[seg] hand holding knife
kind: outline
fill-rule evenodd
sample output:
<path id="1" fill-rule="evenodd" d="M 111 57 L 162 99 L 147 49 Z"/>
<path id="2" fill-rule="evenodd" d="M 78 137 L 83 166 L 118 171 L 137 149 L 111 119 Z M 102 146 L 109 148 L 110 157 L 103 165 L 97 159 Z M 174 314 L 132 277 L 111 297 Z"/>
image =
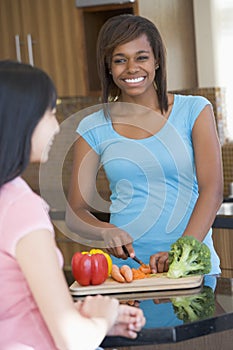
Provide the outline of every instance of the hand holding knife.
<path id="1" fill-rule="evenodd" d="M 122 248 L 125 254 L 136 262 L 140 265 L 145 265 L 142 261 L 135 256 L 134 257 L 130 257 L 130 255 L 126 247 L 123 245 Z"/>

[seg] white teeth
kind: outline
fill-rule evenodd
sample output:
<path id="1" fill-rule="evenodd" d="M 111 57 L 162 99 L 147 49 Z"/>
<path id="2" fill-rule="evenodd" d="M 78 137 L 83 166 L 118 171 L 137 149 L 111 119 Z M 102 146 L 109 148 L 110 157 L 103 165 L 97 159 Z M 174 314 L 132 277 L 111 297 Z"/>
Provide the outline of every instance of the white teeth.
<path id="1" fill-rule="evenodd" d="M 138 77 L 140 78 L 130 79 L 125 79 L 125 82 L 130 83 L 136 83 L 140 82 L 144 80 L 144 77 Z"/>

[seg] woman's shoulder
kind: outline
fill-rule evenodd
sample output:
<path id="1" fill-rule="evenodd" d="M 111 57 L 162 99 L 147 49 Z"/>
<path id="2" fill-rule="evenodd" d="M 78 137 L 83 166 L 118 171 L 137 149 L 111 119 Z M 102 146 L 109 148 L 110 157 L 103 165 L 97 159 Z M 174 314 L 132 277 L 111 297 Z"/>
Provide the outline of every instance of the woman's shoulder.
<path id="1" fill-rule="evenodd" d="M 1 195 L 0 208 L 2 205 L 4 210 L 2 212 L 6 210 L 6 208 L 15 208 L 23 206 L 29 210 L 33 207 L 34 208 L 38 206 L 38 205 L 43 206 L 48 212 L 49 208 L 47 204 L 39 195 L 34 192 L 24 179 L 20 177 L 16 177 L 16 178 L 10 181 L 3 186 L 1 190 Z"/>
<path id="2" fill-rule="evenodd" d="M 92 125 L 92 126 L 95 125 L 106 122 L 106 119 L 104 115 L 103 109 L 99 109 L 99 110 L 94 112 L 90 114 L 88 114 L 83 117 L 82 118 L 79 123 L 79 125 L 85 126 Z"/>
<path id="3" fill-rule="evenodd" d="M 200 95 L 191 95 L 175 94 L 174 96 L 177 103 L 181 105 L 187 105 L 191 106 L 196 105 L 202 105 L 211 104 L 209 100 L 205 97 Z"/>
<path id="4" fill-rule="evenodd" d="M 8 202 L 12 202 L 16 201 L 19 197 L 23 196 L 26 194 L 32 194 L 33 192 L 27 183 L 20 177 L 16 177 L 2 186 L 1 191 L 1 203 L 3 203 L 3 201 Z"/>

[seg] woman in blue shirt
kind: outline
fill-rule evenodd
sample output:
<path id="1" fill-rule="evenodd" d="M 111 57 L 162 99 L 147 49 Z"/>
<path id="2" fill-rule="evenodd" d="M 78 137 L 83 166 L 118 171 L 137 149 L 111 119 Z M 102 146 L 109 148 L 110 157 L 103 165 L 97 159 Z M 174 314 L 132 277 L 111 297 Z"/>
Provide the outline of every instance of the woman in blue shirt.
<path id="1" fill-rule="evenodd" d="M 152 272 L 163 272 L 168 270 L 168 252 L 172 243 L 183 235 L 190 235 L 207 244 L 211 250 L 212 268 L 211 273 L 220 273 L 219 259 L 213 246 L 211 226 L 222 201 L 222 190 L 223 186 L 221 154 L 212 107 L 206 98 L 199 96 L 184 96 L 167 92 L 165 49 L 160 34 L 154 24 L 144 17 L 131 15 L 121 15 L 110 18 L 103 26 L 99 34 L 97 45 L 97 64 L 102 87 L 102 108 L 84 118 L 78 125 L 77 132 L 79 136 L 75 145 L 74 165 L 69 196 L 69 206 L 66 217 L 69 228 L 84 237 L 107 248 L 108 252 L 112 254 L 113 262 L 119 265 L 124 264 L 127 257 L 123 249 L 125 245 L 131 257 L 138 256 L 145 262 L 150 264 Z M 102 222 L 90 213 L 95 204 L 92 200 L 95 189 L 96 175 L 100 166 L 103 166 L 109 181 L 111 193 L 110 214 L 110 223 Z M 132 267 L 135 262 L 127 261 Z"/>

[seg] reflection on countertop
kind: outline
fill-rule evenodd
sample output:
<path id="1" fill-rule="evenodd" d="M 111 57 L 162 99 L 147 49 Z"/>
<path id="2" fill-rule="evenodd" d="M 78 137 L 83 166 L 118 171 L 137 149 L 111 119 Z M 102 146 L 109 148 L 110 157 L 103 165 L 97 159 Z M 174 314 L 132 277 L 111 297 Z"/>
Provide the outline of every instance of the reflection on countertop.
<path id="1" fill-rule="evenodd" d="M 168 291 L 162 295 L 162 292 L 146 293 L 148 292 L 141 293 L 137 300 L 140 306 L 143 310 L 147 321 L 145 326 L 139 334 L 137 339 L 132 341 L 121 337 L 107 337 L 103 343 L 104 347 L 139 346 L 149 345 L 166 343 L 171 345 L 178 342 L 186 341 L 186 340 L 214 334 L 220 332 L 233 329 L 233 288 L 232 279 L 224 278 L 213 276 L 205 276 L 204 284 L 200 290 L 192 289 L 182 291 L 183 295 L 176 295 L 177 291 L 170 292 L 170 297 Z M 208 298 L 203 304 L 202 297 L 205 288 L 208 292 Z M 129 292 L 128 300 L 135 298 L 135 292 L 132 298 Z M 215 348 L 210 346 L 209 348 Z"/>

